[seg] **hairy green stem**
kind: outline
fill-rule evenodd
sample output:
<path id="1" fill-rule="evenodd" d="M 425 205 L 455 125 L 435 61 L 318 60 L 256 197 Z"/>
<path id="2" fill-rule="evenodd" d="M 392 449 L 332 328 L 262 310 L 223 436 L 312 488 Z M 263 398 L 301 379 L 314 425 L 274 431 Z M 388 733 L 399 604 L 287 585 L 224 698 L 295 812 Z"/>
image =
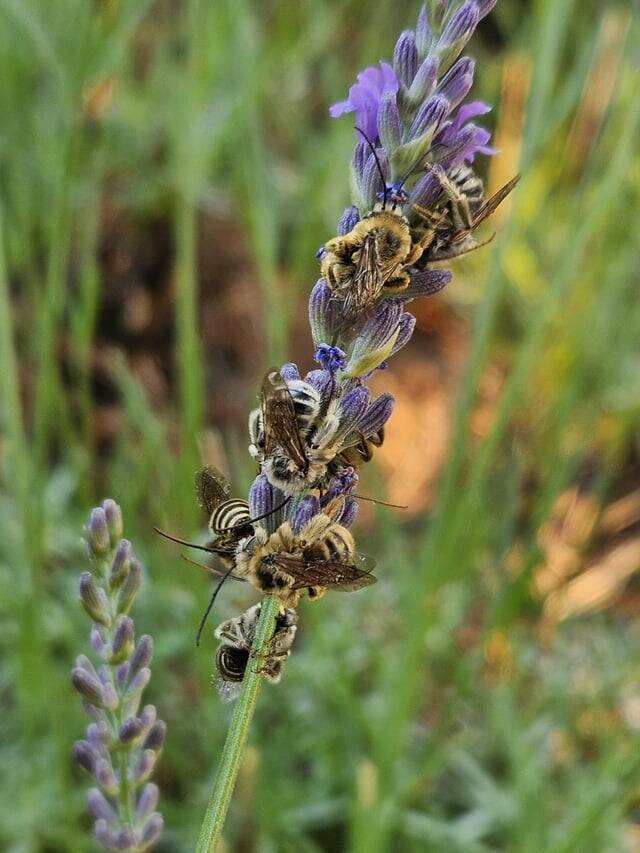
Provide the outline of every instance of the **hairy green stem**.
<path id="1" fill-rule="evenodd" d="M 252 647 L 252 656 L 246 671 L 240 694 L 236 704 L 213 787 L 209 799 L 197 844 L 196 853 L 212 853 L 221 834 L 236 780 L 243 748 L 246 740 L 255 705 L 261 678 L 259 674 L 262 652 L 273 632 L 275 620 L 280 607 L 280 601 L 275 596 L 267 596 L 263 600 Z"/>

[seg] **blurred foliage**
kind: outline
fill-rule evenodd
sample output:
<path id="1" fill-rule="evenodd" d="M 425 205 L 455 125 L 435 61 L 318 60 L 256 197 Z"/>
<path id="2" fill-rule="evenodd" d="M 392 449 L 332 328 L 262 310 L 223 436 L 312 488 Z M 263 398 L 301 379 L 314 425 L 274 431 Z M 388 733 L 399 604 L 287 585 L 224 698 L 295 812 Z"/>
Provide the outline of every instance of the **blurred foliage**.
<path id="1" fill-rule="evenodd" d="M 640 721 L 637 648 L 639 345 L 637 223 L 640 207 L 638 25 L 635 3 L 566 0 L 501 0 L 470 46 L 478 61 L 476 94 L 497 105 L 492 117 L 501 154 L 489 164 L 488 184 L 495 188 L 519 168 L 524 175 L 492 246 L 456 263 L 451 288 L 419 311 L 420 333 L 389 373 L 413 382 L 416 362 L 447 377 L 446 416 L 437 433 L 426 430 L 428 395 L 399 397 L 398 422 L 409 415 L 422 444 L 411 444 L 417 470 L 436 444 L 447 448 L 433 502 L 408 520 L 382 509 L 359 528 L 378 564 L 379 585 L 353 596 L 333 596 L 301 609 L 302 629 L 281 686 L 263 691 L 227 834 L 228 850 L 287 851 L 618 851 L 639 849 L 637 733 Z M 159 851 L 192 850 L 229 715 L 211 687 L 212 647 L 195 650 L 192 636 L 209 586 L 151 531 L 153 523 L 188 536 L 199 528 L 191 479 L 203 456 L 229 469 L 240 493 L 250 479 L 243 419 L 262 370 L 292 352 L 310 358 L 301 318 L 316 272 L 314 249 L 330 235 L 347 199 L 351 124 L 327 120 L 327 105 L 342 97 L 358 68 L 390 55 L 397 32 L 414 23 L 419 3 L 162 0 L 0 0 L 0 378 L 2 415 L 0 520 L 1 718 L 0 847 L 13 853 L 93 850 L 80 777 L 69 757 L 84 720 L 68 678 L 73 659 L 87 646 L 85 619 L 76 604 L 76 579 L 84 560 L 79 531 L 92 504 L 109 493 L 124 507 L 126 531 L 148 572 L 135 623 L 157 641 L 150 695 L 168 724 L 168 743 L 158 775 L 167 830 Z M 234 588 L 218 603 L 215 615 L 226 618 L 252 599 Z M 370 494 L 385 481 L 369 477 Z"/>

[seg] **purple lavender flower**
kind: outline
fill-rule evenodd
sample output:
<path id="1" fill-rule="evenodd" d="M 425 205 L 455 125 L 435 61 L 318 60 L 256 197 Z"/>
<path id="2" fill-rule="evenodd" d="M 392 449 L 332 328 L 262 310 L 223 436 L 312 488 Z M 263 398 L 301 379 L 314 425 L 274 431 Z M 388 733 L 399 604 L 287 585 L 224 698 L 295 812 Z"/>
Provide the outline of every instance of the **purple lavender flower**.
<path id="1" fill-rule="evenodd" d="M 148 781 L 163 746 L 166 728 L 150 704 L 140 711 L 142 693 L 149 680 L 153 646 L 151 636 L 142 636 L 136 644 L 133 619 L 126 615 L 140 586 L 140 565 L 132 556 L 131 544 L 122 538 L 122 517 L 118 505 L 110 499 L 91 511 L 85 534 L 91 570 L 80 575 L 79 591 L 81 604 L 93 621 L 90 638 L 91 646 L 102 662 L 97 668 L 86 656 L 80 655 L 72 672 L 72 683 L 82 698 L 91 721 L 86 730 L 85 739 L 75 742 L 74 753 L 77 763 L 93 777 L 96 786 L 90 789 L 87 796 L 88 806 L 95 819 L 94 836 L 106 850 L 147 851 L 162 833 L 163 819 L 155 809 L 158 798 L 158 788 Z"/>
<path id="2" fill-rule="evenodd" d="M 357 83 L 350 87 L 347 99 L 332 106 L 329 111 L 331 117 L 337 117 L 345 113 L 356 112 L 356 125 L 361 128 L 369 138 L 374 139 L 377 133 L 378 112 L 382 96 L 387 93 L 394 94 L 398 91 L 398 81 L 392 67 L 384 62 L 380 62 L 380 68 L 368 67 L 357 75 Z"/>

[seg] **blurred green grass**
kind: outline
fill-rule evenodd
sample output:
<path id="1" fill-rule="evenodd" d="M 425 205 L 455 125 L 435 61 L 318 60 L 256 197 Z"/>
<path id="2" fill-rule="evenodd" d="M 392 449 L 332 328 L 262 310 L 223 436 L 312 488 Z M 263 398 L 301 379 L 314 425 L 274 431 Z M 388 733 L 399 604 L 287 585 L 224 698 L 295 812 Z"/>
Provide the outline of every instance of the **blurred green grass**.
<path id="1" fill-rule="evenodd" d="M 256 311 L 261 310 L 267 349 L 253 353 L 256 375 L 289 353 L 291 330 L 316 274 L 314 248 L 331 233 L 348 196 L 349 122 L 328 122 L 326 106 L 342 96 L 358 69 L 390 54 L 396 33 L 413 24 L 420 4 L 329 2 L 190 2 L 0 0 L 0 222 L 0 376 L 2 420 L 0 520 L 1 718 L 0 847 L 14 852 L 93 850 L 83 800 L 84 781 L 72 766 L 69 751 L 85 724 L 67 672 L 86 644 L 86 621 L 76 606 L 75 578 L 84 565 L 79 532 L 91 505 L 108 493 L 123 506 L 127 533 L 148 571 L 136 618 L 138 631 L 154 634 L 157 655 L 149 695 L 170 727 L 159 777 L 168 831 L 158 850 L 192 850 L 229 714 L 210 686 L 211 653 L 193 647 L 193 630 L 209 587 L 151 532 L 153 523 L 186 533 L 199 525 L 192 493 L 205 411 L 211 411 L 201 353 L 198 251 L 200 214 L 225 209 L 242 224 L 256 275 Z M 228 849 L 268 851 L 611 851 L 640 849 L 632 824 L 638 804 L 637 716 L 630 711 L 638 701 L 637 623 L 613 610 L 572 619 L 545 636 L 531 580 L 542 555 L 538 530 L 565 488 L 585 481 L 601 506 L 633 487 L 637 467 L 639 334 L 637 223 L 640 206 L 638 24 L 632 3 L 502 0 L 470 47 L 478 62 L 476 93 L 494 104 L 507 156 L 524 176 L 494 244 L 455 266 L 454 277 L 468 282 L 464 314 L 472 331 L 445 468 L 429 518 L 402 526 L 381 511 L 366 548 L 378 558 L 380 584 L 368 591 L 303 607 L 300 641 L 280 687 L 262 691 L 253 740 L 227 830 Z M 121 408 L 116 439 L 106 460 L 96 435 L 93 346 L 105 284 L 99 255 L 105 195 L 144 222 L 160 215 L 171 224 L 175 326 L 171 358 L 176 395 L 168 411 L 157 408 L 124 356 L 107 357 Z M 506 376 L 488 428 L 480 437 L 472 426 L 479 385 L 487 366 L 499 360 Z M 217 608 L 225 617 L 250 600 L 234 589 Z M 233 458 L 241 487 L 249 481 L 247 462 Z M 526 101 L 522 128 L 513 101 Z M 245 440 L 226 435 L 229 453 Z"/>

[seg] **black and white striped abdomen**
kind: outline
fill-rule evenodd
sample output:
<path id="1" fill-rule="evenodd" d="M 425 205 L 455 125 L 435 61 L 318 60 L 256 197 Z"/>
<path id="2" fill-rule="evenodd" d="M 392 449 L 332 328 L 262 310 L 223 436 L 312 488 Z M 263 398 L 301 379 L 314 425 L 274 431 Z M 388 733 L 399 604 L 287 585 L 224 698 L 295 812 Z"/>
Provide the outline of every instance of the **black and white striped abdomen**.
<path id="1" fill-rule="evenodd" d="M 210 519 L 209 526 L 214 535 L 227 531 L 231 528 L 240 527 L 250 522 L 251 520 L 248 501 L 240 499 L 230 499 L 219 505 L 213 512 Z"/>
<path id="2" fill-rule="evenodd" d="M 482 181 L 468 165 L 462 164 L 449 171 L 447 176 L 462 195 L 464 195 L 473 206 L 482 202 L 484 195 L 484 186 Z"/>
<path id="3" fill-rule="evenodd" d="M 300 428 L 304 429 L 309 426 L 318 418 L 321 407 L 321 400 L 319 392 L 311 385 L 303 380 L 292 380 L 286 383 L 292 398 L 298 422 Z"/>

